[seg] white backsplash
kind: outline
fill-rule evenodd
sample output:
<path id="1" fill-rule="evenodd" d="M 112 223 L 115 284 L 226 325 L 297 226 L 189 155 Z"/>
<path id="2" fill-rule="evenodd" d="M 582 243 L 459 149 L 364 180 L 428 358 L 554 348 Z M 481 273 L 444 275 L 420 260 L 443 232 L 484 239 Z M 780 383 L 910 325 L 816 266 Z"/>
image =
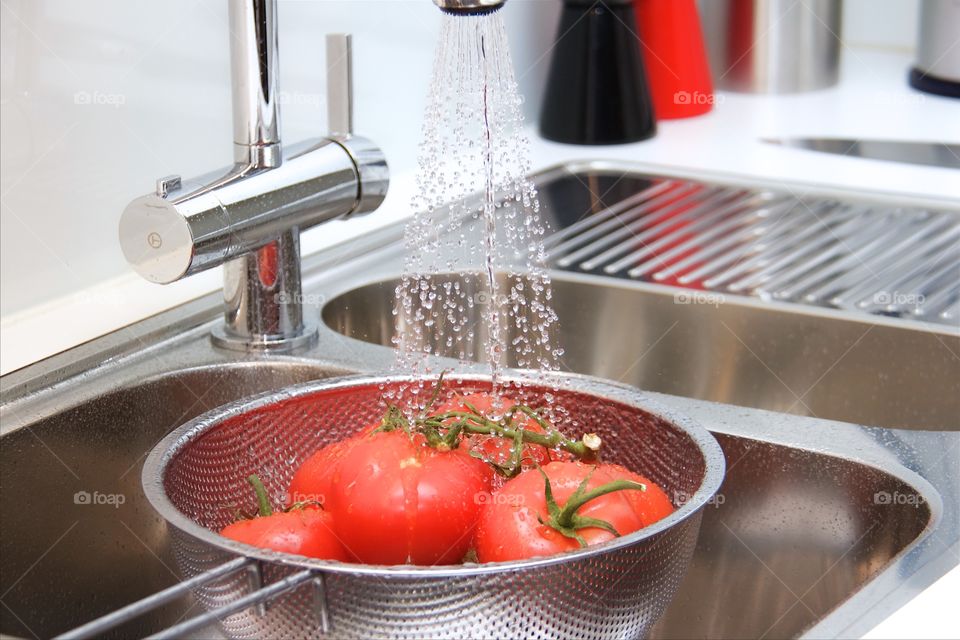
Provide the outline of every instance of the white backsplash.
<path id="1" fill-rule="evenodd" d="M 920 0 L 844 0 L 844 42 L 851 46 L 863 46 L 899 50 L 914 50 L 917 35 Z"/>
<path id="2" fill-rule="evenodd" d="M 6 316 L 129 272 L 116 239 L 118 218 L 127 201 L 151 190 L 157 177 L 173 173 L 192 176 L 226 165 L 231 159 L 227 0 L 4 0 L 0 9 L 2 72 L 0 87 L 0 190 L 3 194 L 0 221 L 0 313 Z M 382 146 L 395 174 L 412 168 L 441 13 L 427 0 L 279 0 L 282 136 L 289 143 L 325 132 L 324 33 L 354 33 L 356 129 Z M 560 0 L 509 0 L 505 10 L 518 77 L 527 101 L 527 118 L 535 118 L 550 57 Z M 898 48 L 913 41 L 915 0 L 848 0 L 845 30 L 854 40 Z"/>
<path id="3" fill-rule="evenodd" d="M 156 177 L 173 173 L 191 177 L 226 165 L 232 160 L 227 13 L 227 0 L 3 0 L 2 10 L 2 229 L 2 314 L 11 313 L 127 272 L 116 237 L 118 216 L 129 199 L 152 190 Z M 279 1 L 282 138 L 289 143 L 326 132 L 324 35 L 330 31 L 354 34 L 356 129 L 382 146 L 395 173 L 413 166 L 441 14 L 429 0 Z M 526 53 L 545 50 L 554 30 L 556 7 L 552 0 L 516 1 L 506 7 L 523 90 L 528 97 L 539 93 L 550 57 Z"/>

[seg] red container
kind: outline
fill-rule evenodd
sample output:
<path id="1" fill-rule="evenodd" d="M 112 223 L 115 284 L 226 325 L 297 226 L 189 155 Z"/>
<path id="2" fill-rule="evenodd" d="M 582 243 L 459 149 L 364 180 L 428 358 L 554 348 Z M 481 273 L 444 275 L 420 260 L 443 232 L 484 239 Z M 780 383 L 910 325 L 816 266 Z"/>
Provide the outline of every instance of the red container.
<path id="1" fill-rule="evenodd" d="M 655 113 L 658 120 L 690 117 L 700 115 L 711 110 L 714 104 L 713 86 L 697 8 L 694 0 L 634 0 L 640 43 Z"/>

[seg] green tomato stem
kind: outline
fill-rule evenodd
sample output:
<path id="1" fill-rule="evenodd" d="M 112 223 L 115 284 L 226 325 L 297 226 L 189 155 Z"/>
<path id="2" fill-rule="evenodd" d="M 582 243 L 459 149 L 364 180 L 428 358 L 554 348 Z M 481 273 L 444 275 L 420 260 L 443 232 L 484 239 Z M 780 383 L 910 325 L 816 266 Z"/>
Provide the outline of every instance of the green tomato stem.
<path id="1" fill-rule="evenodd" d="M 616 491 L 627 490 L 633 490 L 646 491 L 646 485 L 628 480 L 615 480 L 583 492 L 579 491 L 570 497 L 556 517 L 556 523 L 559 527 L 568 528 L 574 527 L 578 510 L 588 502 L 594 499 Z"/>
<path id="2" fill-rule="evenodd" d="M 645 485 L 627 480 L 615 480 L 588 491 L 587 486 L 596 468 L 595 466 L 583 479 L 562 509 L 558 504 L 553 495 L 550 479 L 542 468 L 538 468 L 545 482 L 545 500 L 549 515 L 546 520 L 538 515 L 538 522 L 552 528 L 566 537 L 574 539 L 583 547 L 588 546 L 586 541 L 578 531 L 585 528 L 602 528 L 616 537 L 621 535 L 610 522 L 577 514 L 578 509 L 589 501 L 614 491 L 625 490 L 638 490 L 645 491 Z"/>
<path id="3" fill-rule="evenodd" d="M 429 446 L 444 450 L 455 449 L 460 443 L 460 437 L 462 433 L 492 435 L 513 440 L 510 465 L 494 465 L 506 475 L 513 475 L 520 470 L 523 445 L 527 443 L 565 450 L 585 462 L 597 461 L 602 443 L 600 437 L 594 433 L 586 434 L 579 440 L 568 439 L 530 407 L 522 405 L 514 405 L 498 420 L 494 421 L 484 416 L 482 412 L 470 403 L 466 403 L 467 411 L 451 411 L 435 415 L 427 415 L 439 399 L 445 374 L 445 370 L 438 378 L 430 398 L 419 417 L 413 419 L 412 425 L 402 410 L 394 404 L 389 406 L 375 432 L 402 430 L 412 437 L 414 431 L 423 434 Z M 543 433 L 527 430 L 517 426 L 514 421 L 517 414 L 522 414 L 533 420 L 543 429 Z"/>
<path id="4" fill-rule="evenodd" d="M 523 443 L 542 445 L 549 448 L 560 448 L 573 454 L 582 460 L 587 461 L 596 459 L 600 446 L 599 438 L 593 434 L 587 434 L 582 440 L 571 440 L 555 429 L 550 433 L 542 433 L 514 427 L 512 423 L 513 417 L 518 411 L 529 415 L 534 412 L 525 406 L 512 409 L 499 421 L 493 421 L 478 413 L 459 411 L 451 411 L 431 416 L 420 424 L 431 423 L 441 423 L 454 417 L 458 421 L 447 426 L 451 432 L 464 432 L 472 434 L 491 435 L 512 439 L 521 438 Z"/>
<path id="5" fill-rule="evenodd" d="M 267 492 L 262 482 L 256 474 L 253 474 L 248 477 L 248 481 L 253 487 L 257 498 L 259 510 L 259 516 L 264 517 L 271 516 L 273 512 Z"/>

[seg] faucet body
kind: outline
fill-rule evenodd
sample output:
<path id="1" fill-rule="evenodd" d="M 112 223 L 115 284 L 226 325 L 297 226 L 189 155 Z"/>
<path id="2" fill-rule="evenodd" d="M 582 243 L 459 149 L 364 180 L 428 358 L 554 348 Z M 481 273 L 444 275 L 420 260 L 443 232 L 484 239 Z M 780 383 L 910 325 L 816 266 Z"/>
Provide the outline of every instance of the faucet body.
<path id="1" fill-rule="evenodd" d="M 498 10 L 502 7 L 506 0 L 432 0 L 443 12 L 456 15 L 483 15 Z"/>
<path id="2" fill-rule="evenodd" d="M 316 328 L 303 318 L 299 241 L 300 231 L 325 221 L 373 211 L 385 199 L 390 175 L 382 152 L 368 140 L 351 135 L 352 123 L 351 51 L 349 35 L 331 35 L 327 39 L 329 136 L 283 147 L 279 136 L 277 0 L 232 0 L 229 4 L 230 15 L 234 145 L 233 167 L 188 181 L 172 175 L 158 180 L 156 191 L 131 201 L 120 221 L 120 244 L 129 263 L 147 280 L 166 284 L 214 266 L 224 265 L 225 324 L 213 332 L 216 345 L 243 350 L 279 349 L 288 350 L 308 344 L 316 337 Z"/>

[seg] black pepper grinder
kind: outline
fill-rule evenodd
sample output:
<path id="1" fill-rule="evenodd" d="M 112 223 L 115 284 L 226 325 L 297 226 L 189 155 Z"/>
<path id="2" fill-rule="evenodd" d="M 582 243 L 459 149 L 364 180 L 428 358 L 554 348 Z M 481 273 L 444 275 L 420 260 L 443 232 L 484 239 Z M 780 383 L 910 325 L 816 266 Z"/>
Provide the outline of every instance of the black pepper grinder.
<path id="1" fill-rule="evenodd" d="M 636 20 L 632 0 L 564 0 L 557 39 L 547 83 L 540 122 L 540 134 L 546 139 L 558 142 L 588 145 L 619 144 L 643 140 L 655 136 L 656 122 L 641 55 L 639 38 L 635 31 Z"/>

